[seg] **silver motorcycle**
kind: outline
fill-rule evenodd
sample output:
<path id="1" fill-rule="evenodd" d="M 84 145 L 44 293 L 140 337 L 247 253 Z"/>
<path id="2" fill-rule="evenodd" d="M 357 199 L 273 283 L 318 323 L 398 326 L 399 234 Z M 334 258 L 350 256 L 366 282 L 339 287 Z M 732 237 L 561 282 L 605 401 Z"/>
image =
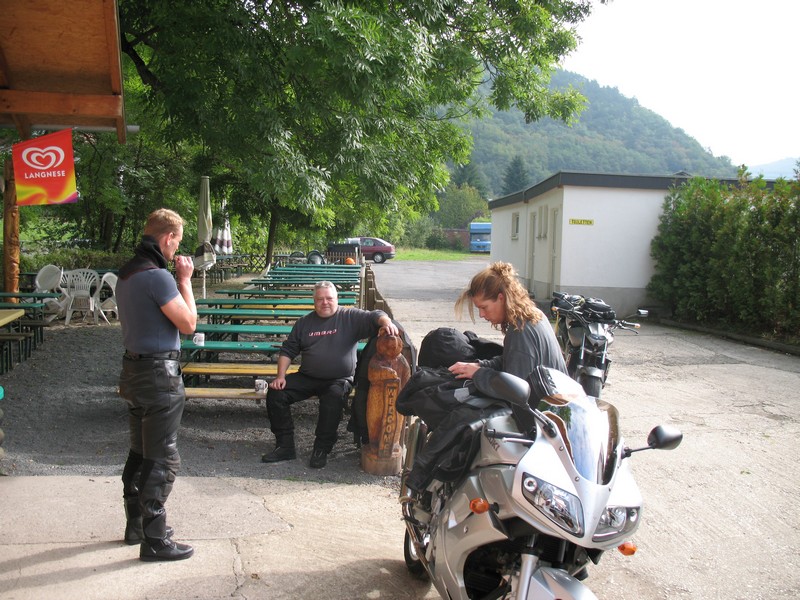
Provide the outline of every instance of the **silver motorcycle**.
<path id="1" fill-rule="evenodd" d="M 559 371 L 540 367 L 526 380 L 501 372 L 492 377 L 489 387 L 478 392 L 494 401 L 470 427 L 479 440 L 465 474 L 455 481 L 434 480 L 423 491 L 407 489 L 406 478 L 428 437 L 423 420 L 412 419 L 406 431 L 406 454 L 400 498 L 405 524 L 405 561 L 412 575 L 430 579 L 443 599 L 455 600 L 479 599 L 560 600 L 597 598 L 581 581 L 587 577 L 589 563 L 596 564 L 605 551 L 615 548 L 631 552 L 629 541 L 641 522 L 642 499 L 626 459 L 641 449 L 675 449 L 683 439 L 680 431 L 659 425 L 650 432 L 646 447 L 631 449 L 622 444 L 616 408 L 606 402 L 587 396 L 579 384 Z"/>
<path id="2" fill-rule="evenodd" d="M 591 298 L 554 291 L 551 309 L 556 318 L 555 334 L 563 353 L 569 375 L 581 384 L 588 395 L 599 398 L 606 383 L 611 363 L 610 347 L 614 340 L 614 331 L 625 330 L 637 333 L 640 324 L 617 319 L 614 310 L 601 299 Z M 636 314 L 625 318 L 639 317 L 648 317 L 648 310 L 639 309 Z"/>

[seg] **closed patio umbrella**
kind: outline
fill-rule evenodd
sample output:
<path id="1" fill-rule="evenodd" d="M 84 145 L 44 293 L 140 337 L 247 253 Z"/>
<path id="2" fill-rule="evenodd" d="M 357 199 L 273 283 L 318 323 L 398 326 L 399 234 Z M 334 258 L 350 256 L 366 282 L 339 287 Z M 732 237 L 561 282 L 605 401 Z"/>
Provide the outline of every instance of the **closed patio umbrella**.
<path id="1" fill-rule="evenodd" d="M 215 261 L 213 252 L 210 247 L 210 240 L 212 231 L 212 222 L 210 192 L 210 184 L 208 176 L 202 176 L 201 181 L 199 199 L 197 229 L 199 246 L 195 253 L 194 261 L 195 267 L 202 270 L 203 278 L 202 297 L 206 298 L 206 271 L 213 265 Z"/>
<path id="2" fill-rule="evenodd" d="M 212 236 L 210 242 L 214 250 L 217 254 L 226 255 L 232 254 L 232 238 L 229 219 L 227 215 L 225 202 L 223 199 L 222 206 L 222 212 L 225 216 L 223 225 L 215 228 Z"/>

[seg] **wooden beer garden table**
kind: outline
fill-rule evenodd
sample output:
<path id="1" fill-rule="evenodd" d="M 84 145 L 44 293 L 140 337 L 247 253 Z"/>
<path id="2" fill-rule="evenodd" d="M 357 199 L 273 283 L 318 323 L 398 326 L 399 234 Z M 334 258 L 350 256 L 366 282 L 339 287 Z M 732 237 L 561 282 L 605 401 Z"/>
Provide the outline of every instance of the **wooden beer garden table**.
<path id="1" fill-rule="evenodd" d="M 247 334 L 261 336 L 265 338 L 284 337 L 288 335 L 292 329 L 292 325 L 255 325 L 233 324 L 226 323 L 222 324 L 205 324 L 201 323 L 196 325 L 196 332 L 205 334 L 213 340 L 223 340 L 230 336 L 233 341 L 238 341 L 239 334 Z"/>
<path id="2" fill-rule="evenodd" d="M 274 288 L 264 289 L 260 288 L 244 289 L 221 289 L 215 290 L 215 294 L 221 294 L 236 298 L 243 297 L 272 297 L 279 298 L 283 297 L 287 298 L 292 297 L 313 298 L 314 292 L 313 288 L 295 288 L 290 289 Z M 339 298 L 352 297 L 356 297 L 359 292 L 347 290 L 339 290 L 338 293 Z"/>
<path id="3" fill-rule="evenodd" d="M 236 321 L 293 321 L 309 313 L 312 309 L 308 308 L 286 309 L 264 309 L 232 308 L 197 308 L 198 317 L 206 317 L 209 323 L 222 323 Z"/>
<path id="4" fill-rule="evenodd" d="M 313 309 L 313 300 L 310 298 L 301 298 L 204 298 L 196 299 L 197 306 L 219 307 L 242 308 L 254 308 L 261 307 L 271 309 L 286 308 L 290 309 L 295 308 L 301 308 Z M 339 304 L 343 306 L 351 306 L 356 304 L 356 297 L 345 297 L 339 299 Z"/>

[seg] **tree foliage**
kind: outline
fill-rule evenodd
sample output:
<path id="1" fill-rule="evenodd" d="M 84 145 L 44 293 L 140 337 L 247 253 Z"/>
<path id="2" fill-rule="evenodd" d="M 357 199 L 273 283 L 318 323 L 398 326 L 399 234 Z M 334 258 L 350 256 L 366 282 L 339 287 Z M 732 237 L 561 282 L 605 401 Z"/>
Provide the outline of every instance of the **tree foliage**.
<path id="1" fill-rule="evenodd" d="M 447 183 L 446 161 L 464 162 L 470 142 L 456 120 L 482 114 L 485 102 L 475 92 L 484 80 L 490 83 L 488 102 L 499 109 L 518 107 L 529 121 L 545 117 L 567 120 L 580 108 L 580 96 L 572 90 L 557 91 L 548 86 L 549 76 L 557 60 L 576 45 L 571 26 L 584 18 L 590 10 L 589 0 L 562 0 L 544 4 L 505 0 L 472 2 L 400 1 L 245 2 L 241 0 L 189 1 L 119 0 L 123 45 L 148 93 L 149 107 L 166 144 L 201 143 L 215 164 L 227 171 L 232 187 L 230 208 L 243 218 L 285 219 L 289 213 L 302 214 L 311 229 L 346 229 L 365 217 L 379 220 L 379 214 L 404 209 L 424 211 L 433 205 L 433 191 Z"/>
<path id="2" fill-rule="evenodd" d="M 503 175 L 502 194 L 504 195 L 513 193 L 527 188 L 532 183 L 523 159 L 520 155 L 515 155 L 506 168 Z"/>
<path id="3" fill-rule="evenodd" d="M 468 185 L 457 186 L 451 183 L 438 197 L 439 209 L 434 215 L 435 222 L 441 227 L 447 229 L 465 229 L 473 219 L 488 216 L 488 203 L 475 188 Z"/>
<path id="4" fill-rule="evenodd" d="M 800 181 L 777 180 L 771 188 L 760 178 L 749 181 L 747 172 L 742 169 L 738 185 L 728 185 L 715 180 L 695 178 L 671 192 L 665 201 L 658 232 L 652 243 L 652 255 L 656 262 L 656 271 L 649 285 L 649 290 L 681 319 L 740 327 L 745 323 L 749 329 L 773 335 L 796 336 L 800 328 Z"/>
<path id="5" fill-rule="evenodd" d="M 468 126 L 474 142 L 472 160 L 487 176 L 489 198 L 503 195 L 503 173 L 510 161 L 517 155 L 521 156 L 529 170 L 529 185 L 543 180 L 559 171 L 566 170 L 607 173 L 667 175 L 682 171 L 704 177 L 736 177 L 737 169 L 726 156 L 716 157 L 681 129 L 675 128 L 664 118 L 639 104 L 637 100 L 623 96 L 616 88 L 602 86 L 579 75 L 559 70 L 551 78 L 555 87 L 573 87 L 586 97 L 586 108 L 569 124 L 545 118 L 533 123 L 527 123 L 522 113 L 514 109 L 504 112 L 492 111 L 489 117 L 471 121 Z"/>

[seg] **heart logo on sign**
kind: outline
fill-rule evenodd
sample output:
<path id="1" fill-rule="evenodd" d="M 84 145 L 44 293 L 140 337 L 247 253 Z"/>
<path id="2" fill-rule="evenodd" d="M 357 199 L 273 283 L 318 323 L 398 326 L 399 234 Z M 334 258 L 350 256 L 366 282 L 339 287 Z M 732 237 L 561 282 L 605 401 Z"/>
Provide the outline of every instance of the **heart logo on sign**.
<path id="1" fill-rule="evenodd" d="M 41 148 L 31 147 L 24 150 L 21 155 L 22 159 L 29 167 L 40 170 L 45 170 L 57 167 L 62 163 L 65 157 L 64 151 L 60 147 L 54 146 L 50 146 L 45 148 Z"/>

